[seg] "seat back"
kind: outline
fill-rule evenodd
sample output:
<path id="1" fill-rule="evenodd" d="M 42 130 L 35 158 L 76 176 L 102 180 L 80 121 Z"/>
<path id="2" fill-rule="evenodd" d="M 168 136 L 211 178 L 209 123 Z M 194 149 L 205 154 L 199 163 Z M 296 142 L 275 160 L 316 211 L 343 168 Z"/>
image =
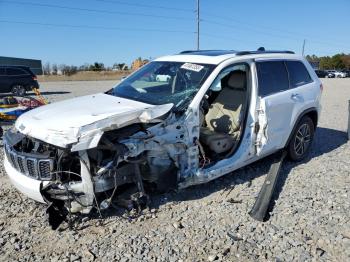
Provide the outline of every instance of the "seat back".
<path id="1" fill-rule="evenodd" d="M 246 97 L 246 89 L 247 84 L 246 77 L 246 72 L 239 70 L 235 70 L 224 77 L 221 81 L 222 89 L 219 94 L 210 106 L 209 110 L 205 117 L 208 128 L 213 131 L 220 133 L 233 135 L 232 134 L 240 129 L 240 117 L 243 105 L 245 101 Z"/>

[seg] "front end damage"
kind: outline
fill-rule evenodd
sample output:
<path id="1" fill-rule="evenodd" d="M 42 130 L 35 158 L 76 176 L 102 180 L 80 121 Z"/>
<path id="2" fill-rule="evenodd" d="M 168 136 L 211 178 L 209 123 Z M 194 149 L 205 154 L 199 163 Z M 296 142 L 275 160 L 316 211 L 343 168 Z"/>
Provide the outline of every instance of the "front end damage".
<path id="1" fill-rule="evenodd" d="M 9 130 L 4 136 L 5 166 L 7 172 L 14 185 L 21 191 L 33 199 L 50 204 L 47 212 L 49 216 L 49 221 L 53 228 L 57 228 L 61 222 L 65 220 L 68 214 L 77 213 L 88 214 L 94 209 L 98 212 L 115 204 L 122 206 L 128 209 L 139 209 L 148 203 L 147 191 L 155 190 L 164 191 L 177 187 L 180 178 L 179 174 L 186 174 L 191 164 L 189 154 L 193 154 L 189 137 L 184 123 L 184 116 L 173 113 L 163 106 L 163 110 L 138 110 L 138 114 L 129 114 L 129 118 L 122 123 L 114 120 L 113 116 L 90 124 L 79 129 L 77 142 L 58 146 L 35 137 L 35 133 L 29 133 L 21 132 L 21 125 L 29 122 L 16 123 L 16 129 Z M 52 135 L 48 141 L 54 141 Z"/>

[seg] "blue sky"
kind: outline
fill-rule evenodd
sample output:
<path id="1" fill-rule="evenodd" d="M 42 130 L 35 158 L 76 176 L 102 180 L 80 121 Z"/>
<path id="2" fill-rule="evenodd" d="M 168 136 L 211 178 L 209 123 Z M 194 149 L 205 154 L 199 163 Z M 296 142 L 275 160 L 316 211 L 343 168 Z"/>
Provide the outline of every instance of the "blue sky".
<path id="1" fill-rule="evenodd" d="M 85 63 L 102 62 L 106 65 L 124 62 L 130 64 L 132 60 L 140 56 L 144 58 L 152 58 L 185 50 L 196 48 L 196 29 L 195 0 L 179 0 L 175 1 L 161 0 L 56 0 L 47 1 L 39 0 L 0 0 L 0 56 L 10 56 L 40 59 L 44 62 L 80 65 Z M 287 1 L 263 0 L 200 0 L 201 29 L 200 27 L 200 49 L 217 49 L 254 50 L 260 46 L 270 49 L 286 49 L 301 53 L 303 39 L 306 39 L 305 54 L 330 55 L 340 52 L 350 53 L 350 0 L 323 1 L 319 0 L 293 0 Z"/>

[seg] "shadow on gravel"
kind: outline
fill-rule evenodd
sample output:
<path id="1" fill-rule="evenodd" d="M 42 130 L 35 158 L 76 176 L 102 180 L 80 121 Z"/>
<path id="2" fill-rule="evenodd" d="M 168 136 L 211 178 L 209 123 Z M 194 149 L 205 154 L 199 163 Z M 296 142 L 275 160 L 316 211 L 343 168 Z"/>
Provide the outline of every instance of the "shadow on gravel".
<path id="1" fill-rule="evenodd" d="M 347 143 L 347 134 L 346 132 L 328 128 L 318 127 L 315 134 L 314 141 L 311 154 L 310 155 L 311 158 L 316 157 L 321 155 L 332 151 L 344 144 Z"/>
<path id="2" fill-rule="evenodd" d="M 342 131 L 326 128 L 318 127 L 315 134 L 313 143 L 312 150 L 309 155 L 306 159 L 300 162 L 291 162 L 287 160 L 283 165 L 283 169 L 281 171 L 270 206 L 268 211 L 270 212 L 272 211 L 279 196 L 282 191 L 289 174 L 292 169 L 300 164 L 304 164 L 308 162 L 313 158 L 317 157 L 330 152 L 336 149 L 346 143 L 347 143 L 347 133 Z M 268 214 L 267 221 L 269 218 Z"/>

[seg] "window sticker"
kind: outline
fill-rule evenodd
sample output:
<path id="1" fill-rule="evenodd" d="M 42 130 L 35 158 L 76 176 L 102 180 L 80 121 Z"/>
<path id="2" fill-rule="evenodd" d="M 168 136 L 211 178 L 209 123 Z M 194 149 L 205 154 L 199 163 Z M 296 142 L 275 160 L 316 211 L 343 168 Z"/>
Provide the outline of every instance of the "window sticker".
<path id="1" fill-rule="evenodd" d="M 182 65 L 181 68 L 184 69 L 193 71 L 198 72 L 199 72 L 205 67 L 203 66 L 191 63 L 186 63 Z"/>

